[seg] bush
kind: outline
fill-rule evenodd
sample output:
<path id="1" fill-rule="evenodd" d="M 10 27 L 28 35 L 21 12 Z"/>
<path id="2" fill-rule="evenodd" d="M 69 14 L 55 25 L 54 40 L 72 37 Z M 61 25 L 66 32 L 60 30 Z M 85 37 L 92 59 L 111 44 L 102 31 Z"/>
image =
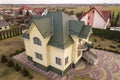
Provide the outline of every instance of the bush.
<path id="1" fill-rule="evenodd" d="M 120 48 L 120 44 L 118 44 L 117 47 Z"/>
<path id="2" fill-rule="evenodd" d="M 109 47 L 115 49 L 116 47 L 112 45 L 109 45 Z"/>
<path id="3" fill-rule="evenodd" d="M 8 61 L 5 55 L 2 55 L 1 57 L 1 61 L 2 63 L 6 63 Z"/>
<path id="4" fill-rule="evenodd" d="M 14 67 L 14 64 L 12 60 L 8 61 L 7 65 L 9 66 L 7 67 Z"/>
<path id="5" fill-rule="evenodd" d="M 104 41 L 104 38 L 101 38 L 101 41 Z"/>
<path id="6" fill-rule="evenodd" d="M 30 74 L 29 79 L 33 79 L 33 76 L 31 75 Z"/>
<path id="7" fill-rule="evenodd" d="M 98 45 L 98 47 L 101 47 L 101 45 Z"/>
<path id="8" fill-rule="evenodd" d="M 16 71 L 20 71 L 21 69 L 19 65 L 17 63 L 14 67 L 14 68 Z"/>
<path id="9" fill-rule="evenodd" d="M 119 42 L 120 42 L 120 32 L 118 31 L 106 30 L 93 28 L 93 35 L 98 36 L 102 38 L 104 36 L 105 39 L 108 39 L 113 40 Z M 116 36 L 116 34 L 117 34 L 117 35 Z"/>
<path id="10" fill-rule="evenodd" d="M 22 73 L 23 76 L 25 77 L 30 76 L 30 74 L 27 69 L 23 68 Z"/>
<path id="11" fill-rule="evenodd" d="M 96 38 L 94 38 L 93 41 L 96 42 L 97 42 Z"/>

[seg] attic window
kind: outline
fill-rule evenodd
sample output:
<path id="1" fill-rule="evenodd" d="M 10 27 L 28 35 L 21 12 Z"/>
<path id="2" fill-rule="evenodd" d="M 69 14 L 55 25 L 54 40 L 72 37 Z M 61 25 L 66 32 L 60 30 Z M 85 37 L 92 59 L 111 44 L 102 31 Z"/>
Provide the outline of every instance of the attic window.
<path id="1" fill-rule="evenodd" d="M 35 37 L 33 38 L 34 44 L 41 45 L 41 40 L 39 38 Z"/>

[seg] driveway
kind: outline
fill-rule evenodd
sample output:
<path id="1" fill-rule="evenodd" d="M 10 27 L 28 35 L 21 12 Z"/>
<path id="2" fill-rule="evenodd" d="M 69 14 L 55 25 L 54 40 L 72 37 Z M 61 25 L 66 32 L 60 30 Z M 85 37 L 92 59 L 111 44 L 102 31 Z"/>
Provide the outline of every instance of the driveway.
<path id="1" fill-rule="evenodd" d="M 99 61 L 97 65 L 93 66 L 95 65 L 90 65 L 89 63 L 84 60 L 81 61 L 77 68 L 73 69 L 72 69 L 62 78 L 60 78 L 62 77 L 51 71 L 47 72 L 46 72 L 36 67 L 31 63 L 33 62 L 28 61 L 26 58 L 25 52 L 22 53 L 13 57 L 13 58 L 27 66 L 41 74 L 43 74 L 47 77 L 53 80 L 61 80 L 59 79 L 66 80 L 73 80 L 71 79 L 75 76 L 73 75 L 77 76 L 81 75 L 89 77 L 96 80 L 120 80 L 120 55 L 119 55 L 115 53 L 105 51 L 99 50 L 94 49 L 92 50 L 96 50 L 95 51 L 98 56 Z"/>

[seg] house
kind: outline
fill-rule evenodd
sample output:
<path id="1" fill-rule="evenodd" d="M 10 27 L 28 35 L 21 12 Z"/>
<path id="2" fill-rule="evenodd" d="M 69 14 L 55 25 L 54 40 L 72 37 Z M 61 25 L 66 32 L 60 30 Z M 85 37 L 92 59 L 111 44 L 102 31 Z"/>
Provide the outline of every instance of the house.
<path id="1" fill-rule="evenodd" d="M 32 14 L 33 8 L 29 6 L 22 6 L 22 8 L 21 8 L 23 11 L 23 15 L 25 15 L 28 10 L 30 14 Z"/>
<path id="2" fill-rule="evenodd" d="M 85 24 L 88 25 L 92 26 L 94 28 L 105 29 L 110 26 L 110 19 L 111 11 L 102 10 L 102 7 L 98 6 L 93 6 L 92 8 L 91 6 L 88 12 L 83 12 L 82 16 L 81 21 L 85 21 Z"/>
<path id="3" fill-rule="evenodd" d="M 48 13 L 41 16 L 33 17 L 33 18 L 30 22 L 30 26 L 27 32 L 26 31 L 23 35 L 26 51 L 26 53 L 28 60 L 32 61 L 34 65 L 46 71 L 48 71 L 50 70 L 55 72 L 62 76 L 66 73 L 67 73 L 70 68 L 74 68 L 78 65 L 83 54 L 88 54 L 87 51 L 88 53 L 91 43 L 90 41 L 89 43 L 89 37 L 92 32 L 92 30 L 90 26 L 86 25 L 85 24 L 83 21 L 79 21 L 75 19 L 77 18 L 72 17 L 69 15 L 61 11 L 54 11 L 50 12 L 46 12 Z"/>
<path id="4" fill-rule="evenodd" d="M 41 15 L 43 11 L 43 8 L 34 8 L 33 13 L 32 11 L 33 15 Z"/>
<path id="5" fill-rule="evenodd" d="M 10 29 L 9 26 L 9 24 L 5 21 L 1 15 L 0 16 L 0 31 L 2 31 Z"/>

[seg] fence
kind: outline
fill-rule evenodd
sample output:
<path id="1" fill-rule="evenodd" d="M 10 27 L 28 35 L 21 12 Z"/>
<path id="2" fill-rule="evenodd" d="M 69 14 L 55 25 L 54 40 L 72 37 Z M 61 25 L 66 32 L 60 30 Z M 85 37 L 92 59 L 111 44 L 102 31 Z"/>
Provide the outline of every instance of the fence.
<path id="1" fill-rule="evenodd" d="M 17 28 L 13 29 L 4 31 L 0 31 L 0 40 L 6 39 L 12 37 L 17 36 L 22 34 L 22 29 L 20 28 Z"/>

